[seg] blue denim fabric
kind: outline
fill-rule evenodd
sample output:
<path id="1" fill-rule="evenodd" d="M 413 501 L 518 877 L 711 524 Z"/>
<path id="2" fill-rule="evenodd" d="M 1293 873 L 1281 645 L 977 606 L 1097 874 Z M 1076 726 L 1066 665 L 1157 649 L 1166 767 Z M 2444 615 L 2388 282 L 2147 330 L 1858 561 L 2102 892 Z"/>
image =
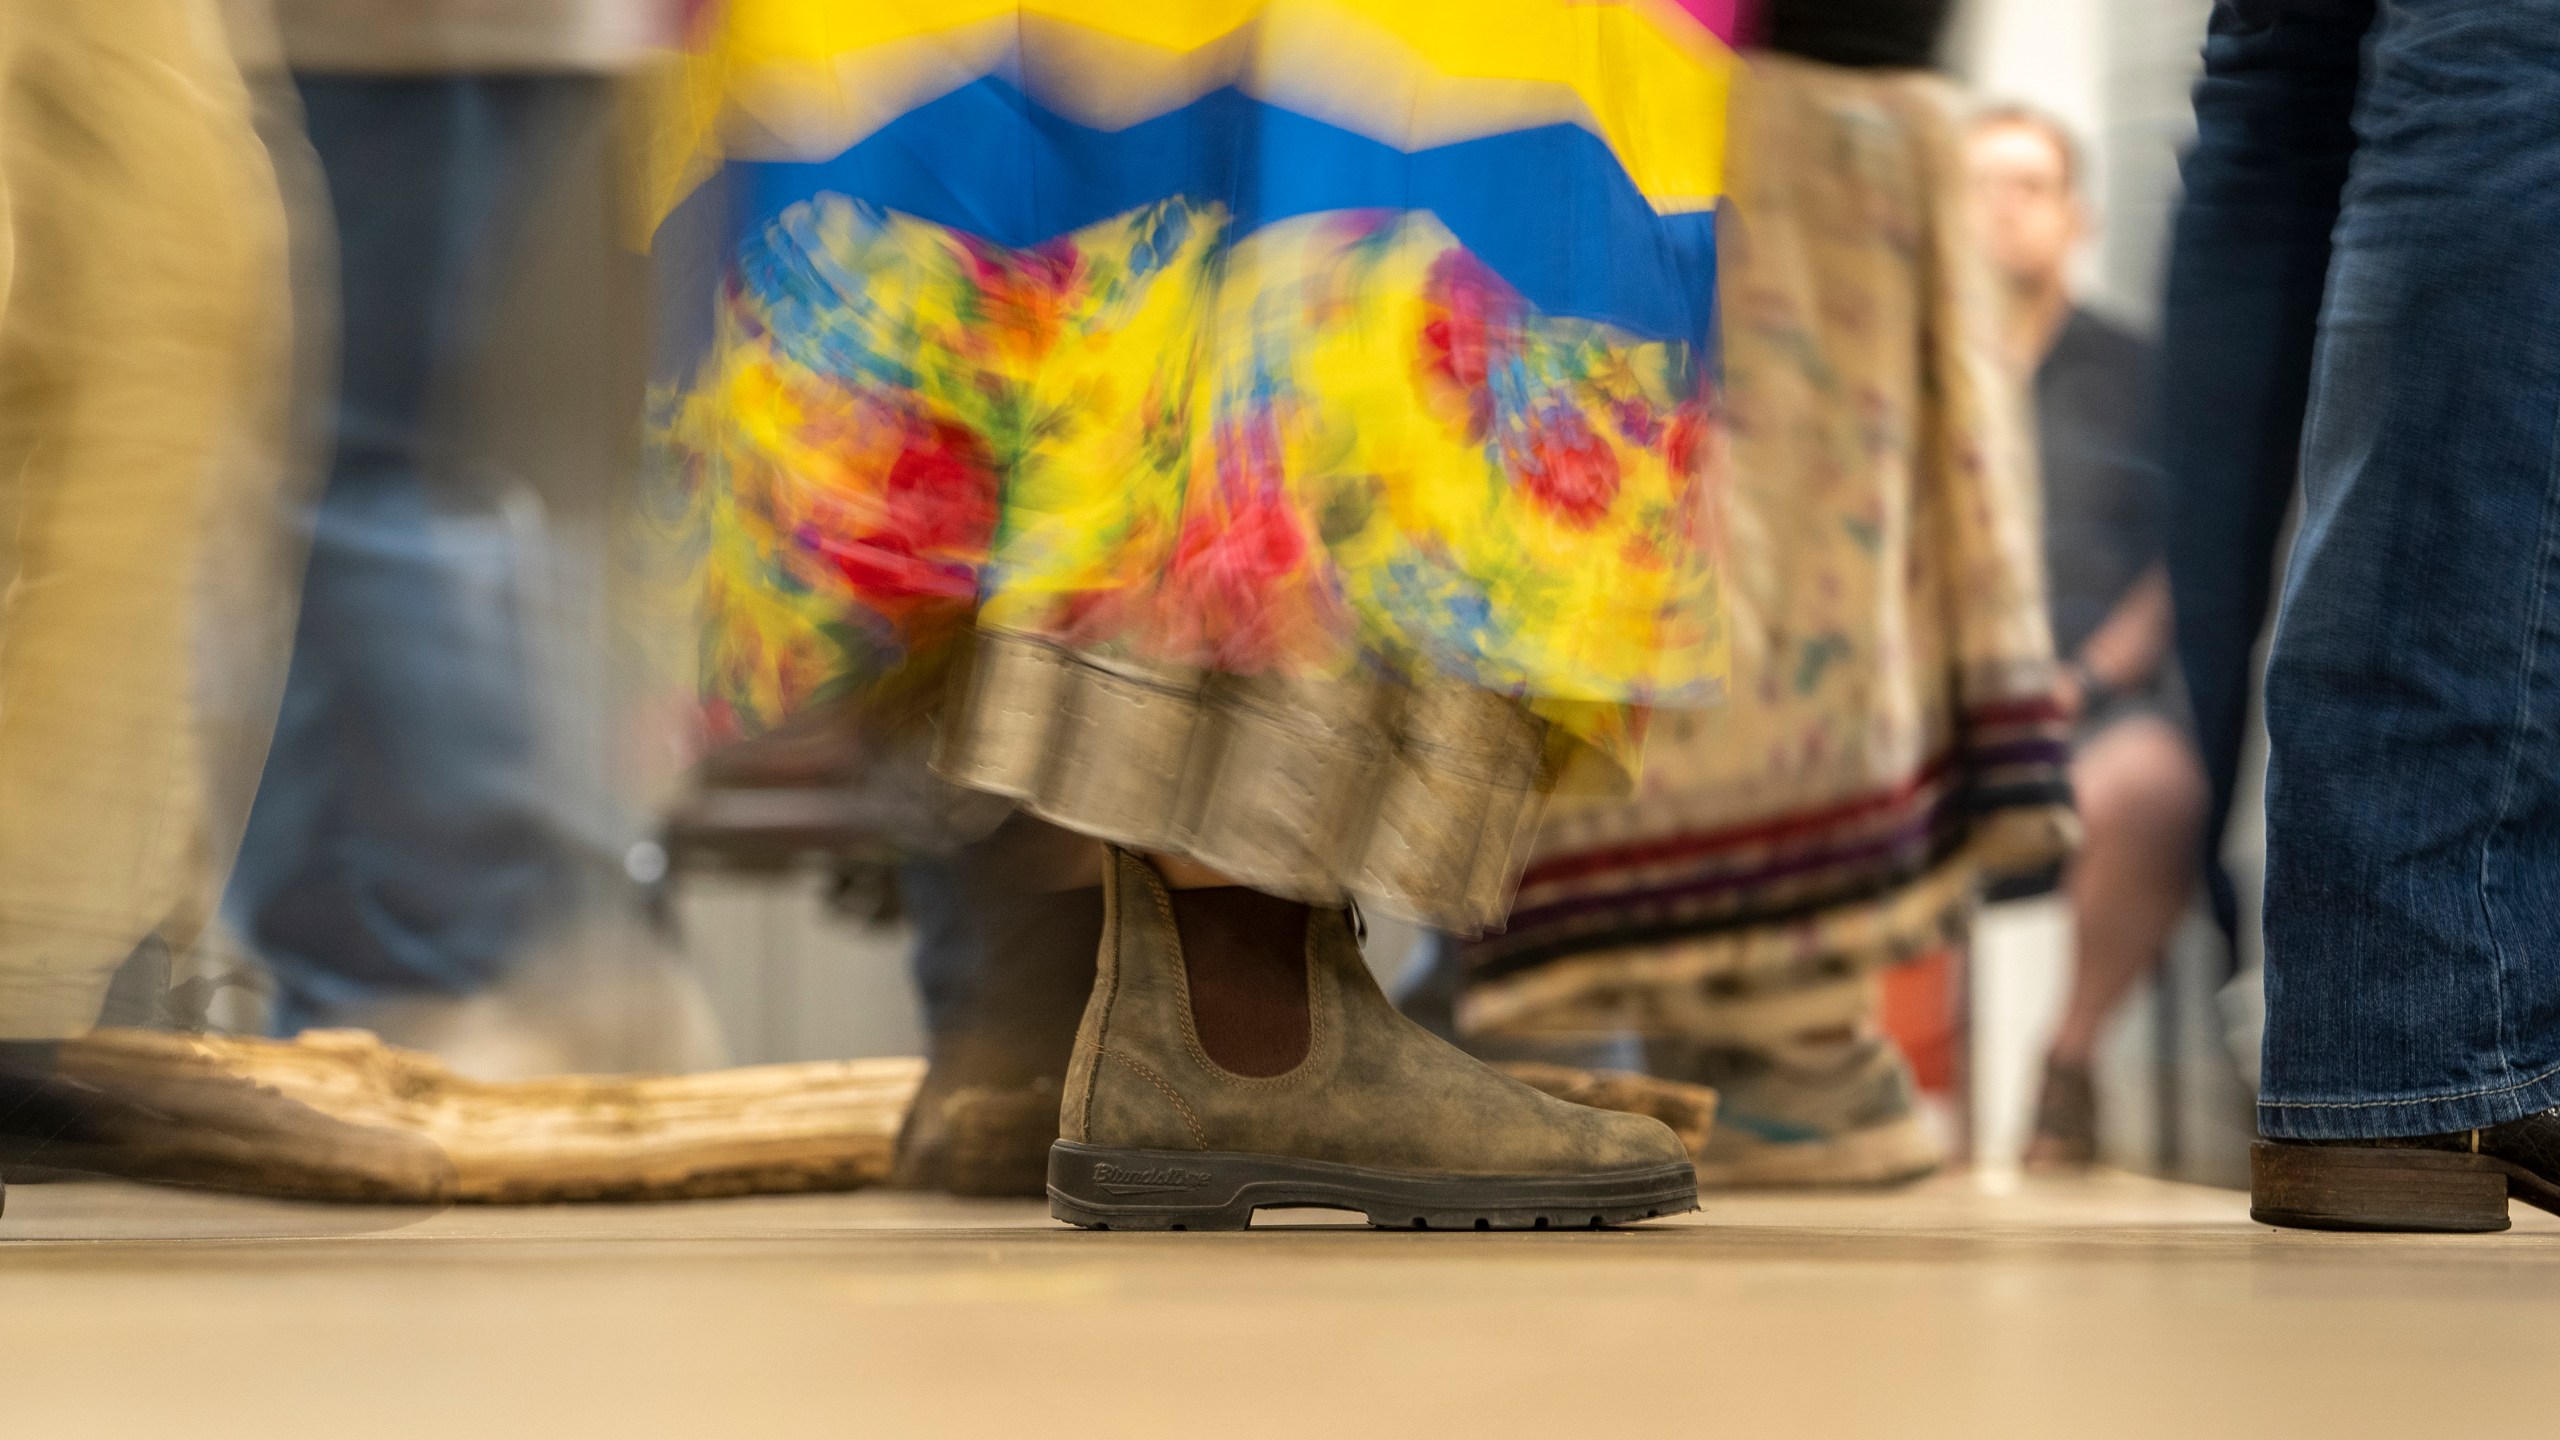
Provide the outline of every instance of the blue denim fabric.
<path id="1" fill-rule="evenodd" d="M 988 937 L 963 897 L 964 879 L 956 863 L 943 860 L 913 860 L 899 867 L 898 880 L 904 910 L 916 933 L 908 964 L 919 998 L 926 1035 L 939 1036 L 959 1030 L 968 1020 L 986 961 Z"/>
<path id="2" fill-rule="evenodd" d="M 2259 1124 L 2270 1135 L 2302 1138 L 2404 1135 L 2486 1126 L 2560 1103 L 2560 595 L 2560 92 L 2560 0 L 2391 0 L 2366 31 L 2353 115 L 2354 149 L 2332 242 L 2301 457 L 2305 515 L 2289 567 L 2265 691 L 2270 734 L 2266 1040 Z M 2272 142 L 2293 126 L 2320 143 L 2358 18 L 2354 6 L 2268 0 L 2227 7 L 2216 40 L 2254 28 L 2333 27 L 2278 74 L 2236 74 L 2226 45 L 2208 79 L 2252 92 L 2227 106 L 2200 106 L 2205 148 L 2237 136 Z"/>
<path id="3" fill-rule="evenodd" d="M 2205 48 L 2205 73 L 2194 94 L 2199 134 L 2182 167 L 2185 196 L 2175 224 L 2162 313 L 2156 449 L 2176 491 L 2166 544 L 2176 608 L 2178 654 L 2211 793 L 2204 859 L 2217 914 L 2227 934 L 2237 929 L 2236 899 L 2218 863 L 2223 830 L 2236 792 L 2260 639 L 2270 608 L 2276 545 L 2293 499 L 2316 327 L 2341 193 L 2354 143 L 2351 119 L 2372 0 L 2337 0 L 2325 5 L 2224 4 L 2213 13 Z"/>
<path id="4" fill-rule="evenodd" d="M 533 719 L 513 593 L 510 535 L 498 517 L 439 506 L 429 479 L 430 409 L 439 379 L 471 343 L 475 284 L 501 234 L 551 82 L 540 78 L 302 79 L 300 94 L 331 194 L 341 248 L 342 370 L 333 469 L 309 522 L 312 546 L 296 642 L 278 727 L 225 910 L 279 980 L 278 1033 L 289 1034 L 363 1002 L 410 993 L 468 994 L 503 973 L 567 885 L 567 867 L 538 802 Z"/>

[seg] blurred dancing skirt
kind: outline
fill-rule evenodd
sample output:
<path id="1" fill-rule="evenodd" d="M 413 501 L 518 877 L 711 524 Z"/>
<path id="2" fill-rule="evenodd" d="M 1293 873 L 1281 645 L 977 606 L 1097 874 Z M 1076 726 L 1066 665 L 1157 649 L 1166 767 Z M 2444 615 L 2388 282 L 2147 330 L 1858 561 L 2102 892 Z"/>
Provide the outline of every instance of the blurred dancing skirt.
<path id="1" fill-rule="evenodd" d="M 850 6 L 823 0 L 729 0 L 698 17 L 660 178 L 671 203 L 716 208 L 724 236 L 707 337 L 663 397 L 664 436 L 700 534 L 706 721 L 714 737 L 750 737 L 816 708 L 932 715 L 938 772 L 1090 835 L 1195 859 L 1248 884 L 1317 901 L 1359 890 L 1393 910 L 1472 934 L 1499 923 L 1541 800 L 1569 775 L 1622 785 L 1635 768 L 1646 707 L 1714 703 L 1726 664 L 1715 519 L 1714 246 L 1731 0 L 1063 0 Z"/>
<path id="2" fill-rule="evenodd" d="M 1743 1005 L 1962 943 L 1986 877 L 2036 871 L 2061 859 L 2075 834 L 2067 779 L 2068 745 L 2043 597 L 2039 501 L 2021 389 L 1998 361 L 1999 306 L 1980 254 L 1965 236 L 1957 134 L 1966 99 L 1949 84 L 1914 72 L 1855 70 L 1757 52 L 1735 90 L 1723 266 L 1725 411 L 1731 427 L 1732 695 L 1718 710 L 1660 716 L 1635 794 L 1551 806 L 1503 933 L 1466 946 L 1457 1023 L 1469 1032 L 1720 1034 Z"/>

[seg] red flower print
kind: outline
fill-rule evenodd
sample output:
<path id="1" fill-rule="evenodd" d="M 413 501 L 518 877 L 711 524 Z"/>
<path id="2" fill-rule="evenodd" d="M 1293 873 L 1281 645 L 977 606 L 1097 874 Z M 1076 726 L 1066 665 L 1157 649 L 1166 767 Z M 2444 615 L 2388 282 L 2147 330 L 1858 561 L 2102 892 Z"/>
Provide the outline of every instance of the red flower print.
<path id="1" fill-rule="evenodd" d="M 1630 445 L 1649 449 L 1662 437 L 1662 427 L 1651 407 L 1640 400 L 1629 399 L 1617 403 L 1613 408 L 1613 417 L 1619 432 Z"/>
<path id="2" fill-rule="evenodd" d="M 976 594 L 977 574 L 974 566 L 920 556 L 902 537 L 879 533 L 850 541 L 824 545 L 839 574 L 857 595 L 886 614 L 903 614 L 914 602 L 926 600 L 967 600 Z"/>
<path id="3" fill-rule="evenodd" d="M 1529 422 L 1523 433 L 1505 440 L 1504 459 L 1516 482 L 1570 525 L 1586 529 L 1605 517 L 1619 492 L 1621 477 L 1615 454 L 1577 411 L 1553 407 Z"/>
<path id="4" fill-rule="evenodd" d="M 1070 290 L 1078 282 L 1084 260 L 1073 240 L 1065 237 L 1027 250 L 1008 250 L 970 236 L 964 242 L 970 276 L 977 290 L 978 322 L 993 337 L 1044 343 L 1057 332 Z"/>
<path id="5" fill-rule="evenodd" d="M 1674 476 L 1685 479 L 1695 476 L 1702 457 L 1702 449 L 1710 429 L 1710 423 L 1699 405 L 1683 405 L 1675 414 L 1669 427 L 1666 443 L 1666 460 Z"/>
<path id="6" fill-rule="evenodd" d="M 1507 331 L 1517 323 L 1520 303 L 1516 294 L 1493 272 L 1465 251 L 1450 251 L 1435 262 L 1424 286 L 1424 300 L 1431 318 L 1422 327 L 1422 349 L 1427 370 L 1447 383 L 1470 390 L 1483 386 L 1506 343 Z"/>
<path id="7" fill-rule="evenodd" d="M 981 551 L 988 545 L 996 520 L 997 500 L 994 468 L 984 443 L 968 428 L 946 421 L 932 421 L 915 428 L 889 469 L 882 495 L 887 529 L 907 539 L 917 551 L 954 550 Z"/>
<path id="8" fill-rule="evenodd" d="M 1170 651 L 1233 673 L 1257 673 L 1279 662 L 1288 616 L 1297 612 L 1315 544 L 1281 483 L 1277 439 L 1265 425 L 1224 432 L 1215 497 L 1186 516 L 1176 542 L 1167 594 L 1166 635 Z"/>
<path id="9" fill-rule="evenodd" d="M 963 233 L 954 236 L 967 260 L 970 277 L 982 290 L 1003 284 L 1009 253 L 1007 249 L 976 236 Z"/>
<path id="10" fill-rule="evenodd" d="M 1174 561 L 1175 571 L 1204 594 L 1249 605 L 1272 585 L 1298 571 L 1309 550 L 1307 536 L 1287 502 L 1275 489 L 1264 489 L 1219 513 L 1194 518 L 1183 526 Z"/>
<path id="11" fill-rule="evenodd" d="M 920 421 L 909 424 L 903 445 L 889 466 L 862 524 L 852 532 L 804 533 L 803 541 L 827 559 L 857 596 L 885 613 L 902 613 L 920 600 L 965 600 L 975 595 L 978 567 L 990 545 L 997 514 L 996 477 L 985 445 L 967 428 L 945 421 Z"/>
<path id="12" fill-rule="evenodd" d="M 1470 389 L 1483 384 L 1488 374 L 1488 349 L 1481 317 L 1443 312 L 1425 323 L 1422 334 L 1426 364 L 1435 376 L 1450 384 Z"/>

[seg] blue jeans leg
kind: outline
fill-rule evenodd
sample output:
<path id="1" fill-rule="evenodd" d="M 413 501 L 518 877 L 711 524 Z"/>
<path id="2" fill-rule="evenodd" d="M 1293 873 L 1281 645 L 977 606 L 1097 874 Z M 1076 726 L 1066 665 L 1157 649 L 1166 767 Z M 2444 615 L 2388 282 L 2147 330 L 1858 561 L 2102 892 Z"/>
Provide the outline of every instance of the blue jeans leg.
<path id="1" fill-rule="evenodd" d="M 2294 493 L 2317 319 L 2354 135 L 2351 120 L 2373 0 L 2222 0 L 2211 17 L 2195 99 L 2198 135 L 2182 166 L 2184 198 L 2175 222 L 2164 302 L 2157 401 L 2159 452 L 2175 493 L 2166 554 L 2175 597 L 2178 653 L 2211 790 L 2205 861 L 2218 917 L 2227 931 L 2237 928 L 2236 901 L 2218 863 L 2223 828 L 2235 796 L 2261 635 L 2270 609 L 2275 548 Z"/>
<path id="2" fill-rule="evenodd" d="M 921 858 L 900 866 L 899 888 L 916 935 L 910 957 L 910 972 L 919 995 L 924 1027 L 929 1039 L 950 1034 L 966 1025 L 988 961 L 986 928 L 969 903 L 966 879 L 957 861 Z"/>
<path id="3" fill-rule="evenodd" d="M 2560 208 L 2560 0 L 2390 0 L 2369 39 L 2354 122 L 2357 144 L 2335 236 L 2304 446 L 2304 519 L 2292 558 L 2266 688 L 2270 729 L 2267 1032 L 2259 1123 L 2268 1134 L 2296 1138 L 2403 1136 L 2492 1125 L 2560 1102 L 2560 593 Z"/>
<path id="4" fill-rule="evenodd" d="M 340 238 L 343 346 L 334 460 L 325 492 L 310 517 L 311 557 L 280 723 L 225 908 L 279 980 L 278 1031 L 288 1033 L 370 1001 L 415 993 L 467 994 L 504 972 L 566 888 L 566 868 L 540 800 L 532 712 L 512 591 L 512 544 L 498 518 L 440 509 L 429 478 L 429 411 L 439 379 L 472 341 L 472 291 L 498 242 L 551 81 L 460 77 L 443 79 L 303 79 L 301 96 L 331 194 Z"/>

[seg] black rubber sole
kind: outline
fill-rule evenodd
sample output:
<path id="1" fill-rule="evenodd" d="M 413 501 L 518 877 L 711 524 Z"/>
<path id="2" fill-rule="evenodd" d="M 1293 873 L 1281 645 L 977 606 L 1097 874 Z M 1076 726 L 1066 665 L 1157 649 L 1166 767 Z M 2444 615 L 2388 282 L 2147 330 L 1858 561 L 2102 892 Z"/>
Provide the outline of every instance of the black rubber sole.
<path id="1" fill-rule="evenodd" d="M 2488 1233 L 2510 1229 L 2508 1206 L 2510 1197 L 2560 1215 L 2560 1187 L 2528 1170 L 2489 1155 L 2433 1149 L 2312 1145 L 2261 1141 L 2252 1150 L 2252 1219 L 2278 1227 L 2357 1232 Z"/>
<path id="2" fill-rule="evenodd" d="M 1055 1218 L 1083 1228 L 1125 1230 L 1239 1230 L 1247 1227 L 1256 1208 L 1311 1207 L 1358 1211 L 1380 1228 L 1467 1230 L 1599 1229 L 1697 1209 L 1695 1171 L 1685 1162 L 1576 1176 L 1473 1176 L 1422 1174 L 1246 1153 L 1121 1149 L 1058 1141 L 1050 1148 L 1048 1189 Z"/>

